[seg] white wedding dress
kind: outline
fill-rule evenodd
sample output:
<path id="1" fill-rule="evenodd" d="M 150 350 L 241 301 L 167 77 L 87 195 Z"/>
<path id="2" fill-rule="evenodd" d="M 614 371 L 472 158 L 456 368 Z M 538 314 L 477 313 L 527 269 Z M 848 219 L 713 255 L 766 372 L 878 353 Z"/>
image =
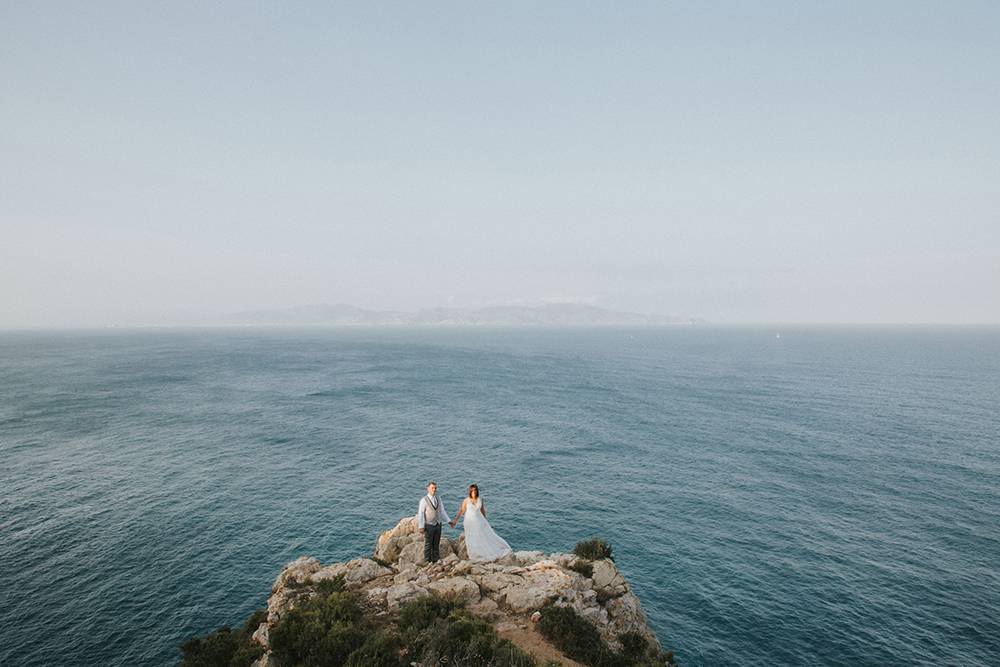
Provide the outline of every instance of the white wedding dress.
<path id="1" fill-rule="evenodd" d="M 487 561 L 495 560 L 511 552 L 511 548 L 506 541 L 497 535 L 481 511 L 482 501 L 478 498 L 474 503 L 471 499 L 467 499 L 467 506 L 464 515 L 464 532 L 468 554 L 470 560 Z"/>

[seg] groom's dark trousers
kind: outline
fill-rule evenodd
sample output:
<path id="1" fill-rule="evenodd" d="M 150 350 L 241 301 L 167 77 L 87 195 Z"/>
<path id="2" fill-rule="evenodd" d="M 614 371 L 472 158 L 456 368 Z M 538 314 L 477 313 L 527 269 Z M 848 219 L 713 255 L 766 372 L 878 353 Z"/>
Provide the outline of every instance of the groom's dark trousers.
<path id="1" fill-rule="evenodd" d="M 429 563 L 438 561 L 440 556 L 439 550 L 442 531 L 442 526 L 440 522 L 433 525 L 429 524 L 425 524 L 424 541 L 424 560 Z"/>

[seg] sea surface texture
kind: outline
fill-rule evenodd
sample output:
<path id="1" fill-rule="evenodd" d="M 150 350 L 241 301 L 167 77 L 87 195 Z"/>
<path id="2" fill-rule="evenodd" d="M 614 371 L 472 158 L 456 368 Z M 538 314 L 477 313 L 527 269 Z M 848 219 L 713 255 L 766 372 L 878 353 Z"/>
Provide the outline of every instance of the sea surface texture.
<path id="1" fill-rule="evenodd" d="M 370 553 L 376 535 L 415 510 L 426 481 L 436 479 L 447 508 L 454 511 L 469 482 L 478 482 L 495 528 L 517 549 L 570 550 L 578 540 L 596 535 L 608 538 L 665 646 L 674 648 L 683 665 L 1000 665 L 1000 330 L 993 328 L 686 328 L 625 331 L 369 330 L 0 333 L 0 665 L 140 666 L 177 664 L 184 639 L 243 619 L 262 605 L 282 564 L 307 553 L 332 562 Z"/>

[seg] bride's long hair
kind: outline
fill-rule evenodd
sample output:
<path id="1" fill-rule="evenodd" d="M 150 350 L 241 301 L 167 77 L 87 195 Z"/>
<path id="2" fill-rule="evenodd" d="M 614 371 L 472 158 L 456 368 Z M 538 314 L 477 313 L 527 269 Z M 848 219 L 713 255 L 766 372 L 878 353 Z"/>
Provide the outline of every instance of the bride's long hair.
<path id="1" fill-rule="evenodd" d="M 468 497 L 476 501 L 479 497 L 479 490 L 478 485 L 474 484 L 470 484 L 468 491 Z"/>

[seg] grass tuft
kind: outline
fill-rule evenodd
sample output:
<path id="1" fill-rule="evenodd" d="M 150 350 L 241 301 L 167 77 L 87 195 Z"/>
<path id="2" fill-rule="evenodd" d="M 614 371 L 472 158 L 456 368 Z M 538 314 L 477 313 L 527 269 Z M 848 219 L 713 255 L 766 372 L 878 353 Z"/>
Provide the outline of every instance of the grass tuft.
<path id="1" fill-rule="evenodd" d="M 606 540 L 598 538 L 592 538 L 579 542 L 574 548 L 573 553 L 580 557 L 591 561 L 603 559 L 608 559 L 614 561 L 612 546 Z"/>

